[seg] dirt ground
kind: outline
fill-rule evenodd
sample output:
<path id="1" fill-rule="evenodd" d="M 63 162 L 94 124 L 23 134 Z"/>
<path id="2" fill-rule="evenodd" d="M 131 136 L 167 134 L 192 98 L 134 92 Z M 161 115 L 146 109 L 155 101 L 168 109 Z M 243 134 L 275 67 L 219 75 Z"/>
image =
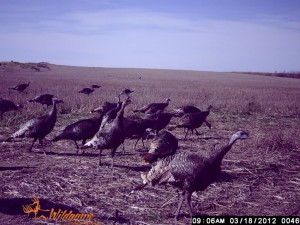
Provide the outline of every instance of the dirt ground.
<path id="1" fill-rule="evenodd" d="M 0 224 L 63 224 L 62 220 L 37 220 L 32 212 L 29 217 L 23 210 L 23 205 L 32 204 L 34 196 L 38 198 L 42 210 L 69 211 L 79 214 L 94 214 L 93 224 L 175 224 L 174 217 L 179 197 L 179 192 L 171 186 L 147 186 L 141 191 L 130 194 L 133 189 L 141 184 L 140 172 L 148 171 L 150 167 L 143 162 L 142 155 L 147 151 L 151 140 L 145 141 L 145 148 L 139 142 L 137 150 L 133 149 L 135 139 L 125 141 L 125 153 L 119 148 L 115 157 L 115 167 L 111 170 L 109 161 L 104 155 L 109 155 L 109 150 L 103 150 L 104 165 L 99 168 L 98 161 L 98 151 L 90 149 L 77 154 L 75 146 L 71 141 L 62 141 L 55 143 L 49 142 L 68 122 L 68 114 L 59 116 L 57 125 L 52 133 L 46 137 L 45 155 L 40 145 L 36 143 L 32 152 L 28 152 L 32 139 L 17 139 L 11 142 L 0 142 Z M 231 135 L 240 129 L 250 132 L 250 139 L 237 142 L 223 160 L 221 176 L 203 192 L 194 193 L 192 197 L 192 206 L 196 215 L 210 216 L 225 215 L 277 216 L 284 215 L 300 215 L 300 170 L 299 117 L 275 116 L 263 116 L 258 113 L 246 114 L 226 114 L 219 111 L 212 111 L 209 120 L 212 124 L 212 130 L 205 127 L 198 129 L 203 133 L 198 136 L 194 134 L 185 139 L 182 129 L 177 129 L 171 132 L 179 139 L 179 152 L 211 151 L 215 143 L 227 143 Z M 19 125 L 5 126 L 10 122 L 3 122 L 0 128 L 0 138 L 4 138 L 15 132 Z M 191 224 L 186 204 L 184 204 L 177 224 Z M 49 211 L 39 211 L 37 216 L 48 215 Z M 175 124 L 177 119 L 173 119 L 170 123 Z"/>

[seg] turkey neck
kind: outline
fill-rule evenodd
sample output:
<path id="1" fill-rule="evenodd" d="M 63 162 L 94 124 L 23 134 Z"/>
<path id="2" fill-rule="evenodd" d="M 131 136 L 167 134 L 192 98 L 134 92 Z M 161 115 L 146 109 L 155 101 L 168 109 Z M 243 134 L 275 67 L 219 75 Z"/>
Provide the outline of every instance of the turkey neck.
<path id="1" fill-rule="evenodd" d="M 204 113 L 205 117 L 207 117 L 210 113 L 211 108 L 209 107 L 206 112 L 205 110 Z"/>
<path id="2" fill-rule="evenodd" d="M 103 112 L 100 113 L 97 113 L 99 114 L 95 116 L 91 119 L 97 124 L 97 127 L 99 124 L 99 127 L 103 119 L 105 113 Z"/>
<path id="3" fill-rule="evenodd" d="M 50 112 L 49 111 L 49 116 L 52 117 L 56 118 L 57 110 L 56 104 L 57 104 L 54 100 L 53 102 L 53 106 Z"/>
<path id="4" fill-rule="evenodd" d="M 220 147 L 216 147 L 213 152 L 211 156 L 211 162 L 217 163 L 217 161 L 220 165 L 224 157 L 232 147 L 234 143 L 235 143 L 237 139 L 233 139 L 231 138 L 228 144 L 224 145 Z"/>
<path id="5" fill-rule="evenodd" d="M 123 120 L 124 114 L 124 110 L 126 106 L 126 104 L 124 101 L 121 106 L 121 108 L 117 114 L 117 117 L 120 121 L 120 119 Z"/>

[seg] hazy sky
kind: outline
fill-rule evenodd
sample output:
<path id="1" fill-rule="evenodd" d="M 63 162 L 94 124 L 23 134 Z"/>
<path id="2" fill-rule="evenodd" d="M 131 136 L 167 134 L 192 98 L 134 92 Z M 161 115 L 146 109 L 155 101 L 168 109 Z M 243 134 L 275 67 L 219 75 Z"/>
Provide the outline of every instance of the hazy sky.
<path id="1" fill-rule="evenodd" d="M 119 67 L 132 67 L 221 71 L 300 71 L 300 0 L 156 0 L 25 0 L 1 1 L 0 14 L 0 61 L 38 62 L 43 61 L 58 64 L 84 66 Z"/>

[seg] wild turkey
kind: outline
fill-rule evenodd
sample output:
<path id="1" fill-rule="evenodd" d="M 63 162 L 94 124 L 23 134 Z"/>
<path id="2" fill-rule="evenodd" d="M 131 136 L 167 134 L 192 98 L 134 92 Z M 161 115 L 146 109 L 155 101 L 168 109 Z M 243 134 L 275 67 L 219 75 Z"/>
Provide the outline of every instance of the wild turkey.
<path id="1" fill-rule="evenodd" d="M 135 150 L 139 140 L 142 140 L 143 147 L 145 147 L 144 142 L 144 137 L 146 133 L 147 128 L 149 128 L 152 126 L 153 120 L 138 118 L 136 119 L 124 118 L 125 138 L 131 138 L 135 136 L 137 139 L 135 143 L 134 148 Z M 125 152 L 124 146 L 124 142 L 123 145 L 123 151 Z"/>
<path id="2" fill-rule="evenodd" d="M 184 106 L 183 106 L 173 109 L 173 111 L 175 114 L 175 116 L 180 117 L 182 117 L 184 114 L 189 113 L 193 113 L 200 112 L 202 111 L 198 108 L 194 106 L 188 105 Z"/>
<path id="3" fill-rule="evenodd" d="M 18 104 L 17 105 L 12 102 L 12 101 L 0 98 L 0 119 L 3 119 L 3 114 L 6 112 L 13 110 L 17 110 L 21 108 L 22 106 Z"/>
<path id="4" fill-rule="evenodd" d="M 98 131 L 100 127 L 100 125 L 104 115 L 106 114 L 109 109 L 107 106 L 104 111 L 103 109 L 97 111 L 98 115 L 95 116 L 91 118 L 87 119 L 80 120 L 67 126 L 61 133 L 52 140 L 53 141 L 55 142 L 61 140 L 73 140 L 78 150 L 77 153 L 79 152 L 79 148 L 78 145 L 76 141 L 82 140 L 82 145 L 84 145 L 88 139 L 90 139 L 94 137 L 94 136 Z"/>
<path id="5" fill-rule="evenodd" d="M 106 126 L 107 123 L 110 123 L 116 118 L 117 114 L 121 108 L 122 104 L 122 102 L 120 100 L 120 96 L 115 97 L 118 99 L 117 106 L 115 108 L 111 109 L 104 114 L 106 115 L 104 115 L 101 123 L 100 128 L 101 129 Z M 129 97 L 128 98 L 129 100 Z"/>
<path id="6" fill-rule="evenodd" d="M 200 109 L 194 106 L 188 105 L 184 106 L 183 106 L 173 109 L 173 110 L 175 114 L 174 116 L 178 117 L 182 117 L 184 115 L 188 113 L 192 113 L 203 112 Z M 207 127 L 211 128 L 211 124 L 205 120 L 204 122 L 206 123 Z M 197 135 L 198 133 L 199 135 L 199 133 L 196 128 L 195 129 L 191 129 L 193 134 L 193 130 L 195 130 Z M 185 128 L 183 128 L 184 130 L 185 133 Z"/>
<path id="7" fill-rule="evenodd" d="M 115 119 L 111 123 L 107 123 L 103 128 L 99 130 L 95 136 L 88 142 L 84 145 L 83 149 L 85 148 L 92 147 L 96 148 L 100 150 L 99 155 L 99 165 L 101 165 L 101 154 L 104 149 L 112 149 L 111 154 L 111 167 L 113 167 L 114 163 L 114 162 L 113 158 L 118 147 L 123 143 L 125 138 L 124 119 L 124 110 L 127 105 L 131 103 L 131 99 L 127 99 L 122 102 L 121 108 L 118 112 Z"/>
<path id="8" fill-rule="evenodd" d="M 102 86 L 98 85 L 93 85 L 95 84 L 91 85 L 92 90 L 93 89 L 100 88 Z"/>
<path id="9" fill-rule="evenodd" d="M 135 91 L 128 89 L 124 89 L 119 95 L 119 96 L 124 95 L 126 95 L 128 98 L 129 96 L 129 95 Z"/>
<path id="10" fill-rule="evenodd" d="M 148 119 L 152 120 L 152 122 L 148 128 L 151 128 L 154 132 L 156 134 L 161 130 L 165 128 L 170 122 L 172 118 L 174 115 L 174 113 L 167 113 L 159 111 L 157 113 L 151 114 L 147 116 L 147 120 Z"/>
<path id="11" fill-rule="evenodd" d="M 165 108 L 169 105 L 169 102 L 172 101 L 168 98 L 167 100 L 166 98 L 166 103 L 151 103 L 139 109 L 132 111 L 135 112 L 139 112 L 146 113 L 150 114 L 155 113 L 158 111 L 162 111 L 163 112 Z"/>
<path id="12" fill-rule="evenodd" d="M 82 90 L 77 93 L 82 93 L 88 95 L 88 96 L 96 90 L 92 88 L 83 88 Z"/>
<path id="13" fill-rule="evenodd" d="M 172 134 L 170 132 L 163 130 L 165 131 L 160 131 L 157 136 L 156 135 L 152 141 L 151 140 L 150 148 L 148 152 L 144 157 L 144 161 L 150 163 L 152 163 L 158 160 L 158 159 L 163 158 L 167 156 L 175 154 L 178 147 L 178 141 L 176 137 Z"/>
<path id="14" fill-rule="evenodd" d="M 117 107 L 118 103 L 116 103 L 104 102 L 102 106 L 94 109 L 90 111 L 92 112 L 90 113 L 93 113 L 99 111 L 99 110 L 102 111 L 108 112 L 110 110 Z"/>
<path id="15" fill-rule="evenodd" d="M 160 111 L 156 111 L 158 112 L 151 114 L 147 114 L 144 118 L 140 118 L 136 119 L 130 123 L 128 123 L 127 128 L 128 131 L 126 135 L 129 135 L 126 137 L 130 137 L 130 135 L 138 135 L 138 138 L 136 144 L 142 137 L 142 142 L 145 134 L 147 133 L 146 130 L 149 129 L 156 135 L 159 131 L 163 129 L 169 124 L 171 119 L 174 115 L 173 113 L 164 113 Z M 143 145 L 144 147 L 144 142 Z"/>
<path id="16" fill-rule="evenodd" d="M 92 118 L 88 119 L 81 120 L 69 125 L 63 130 L 61 134 L 54 138 L 52 141 L 58 141 L 63 139 L 72 140 L 73 140 L 78 150 L 78 145 L 76 141 L 78 140 L 82 140 L 82 144 L 84 145 L 87 139 L 93 138 L 99 129 L 104 115 L 109 111 L 117 107 L 117 103 L 104 102 L 102 106 L 91 110 L 91 113 L 98 113 L 98 115 Z"/>
<path id="17" fill-rule="evenodd" d="M 10 88 L 8 89 L 16 90 L 20 92 L 24 92 L 24 91 L 30 84 L 30 82 L 26 83 L 28 84 L 20 84 L 12 88 Z"/>
<path id="18" fill-rule="evenodd" d="M 50 94 L 44 94 L 37 96 L 34 98 L 28 101 L 29 102 L 35 102 L 40 104 L 45 105 L 48 107 L 53 104 L 52 98 L 53 100 L 54 95 Z M 57 100 L 56 103 L 63 103 L 63 100 Z"/>
<path id="19" fill-rule="evenodd" d="M 200 127 L 201 127 L 204 122 L 205 122 L 208 127 L 211 128 L 211 125 L 206 119 L 210 112 L 210 109 L 213 107 L 210 105 L 207 110 L 207 111 L 192 113 L 187 113 L 182 116 L 179 120 L 179 122 L 177 125 L 173 126 L 173 125 L 168 128 L 170 130 L 172 130 L 176 128 L 177 127 L 187 128 L 186 135 L 185 133 L 185 137 L 186 139 L 189 130 L 193 130 L 194 129 L 196 130 L 196 134 L 199 135 L 199 132 L 195 129 Z"/>
<path id="20" fill-rule="evenodd" d="M 56 105 L 59 100 L 57 98 L 53 98 L 53 104 L 52 108 L 48 114 L 29 120 L 28 122 L 21 126 L 19 130 L 12 135 L 8 140 L 10 140 L 14 138 L 21 138 L 26 137 L 33 138 L 33 140 L 32 144 L 29 149 L 29 151 L 31 151 L 33 146 L 37 139 L 39 139 L 39 142 L 42 146 L 43 142 L 42 142 L 46 135 L 48 135 L 53 129 L 56 122 L 57 114 L 57 110 Z"/>
<path id="21" fill-rule="evenodd" d="M 163 111 L 161 110 L 156 111 L 158 112 L 152 113 L 146 113 L 143 118 L 144 119 L 148 119 L 152 120 L 157 119 L 159 114 L 163 113 Z"/>
<path id="22" fill-rule="evenodd" d="M 126 134 L 126 138 L 130 138 L 136 135 L 137 139 L 137 140 L 134 146 L 135 150 L 139 140 L 143 139 L 142 140 L 143 147 L 145 147 L 144 142 L 144 137 L 147 133 L 147 129 L 149 129 L 154 132 L 155 136 L 161 130 L 165 128 L 169 123 L 173 115 L 172 113 L 161 113 L 160 111 L 154 114 L 149 114 L 152 115 L 145 118 L 140 118 L 131 120 L 127 118 L 126 119 L 124 123 L 125 127 Z M 124 142 L 123 144 L 123 152 L 124 150 Z"/>
<path id="23" fill-rule="evenodd" d="M 232 135 L 228 144 L 223 146 L 216 146 L 212 152 L 204 154 L 195 154 L 181 153 L 165 157 L 154 166 L 151 169 L 148 173 L 141 174 L 144 183 L 134 190 L 140 190 L 150 183 L 153 186 L 157 184 L 168 183 L 178 188 L 182 191 L 181 197 L 175 215 L 175 219 L 178 220 L 181 207 L 184 199 L 186 200 L 188 207 L 190 216 L 193 216 L 191 204 L 191 196 L 194 191 L 204 191 L 215 179 L 219 174 L 221 170 L 221 164 L 225 155 L 231 148 L 234 143 L 239 139 L 246 139 L 250 135 L 243 131 L 239 131 Z"/>

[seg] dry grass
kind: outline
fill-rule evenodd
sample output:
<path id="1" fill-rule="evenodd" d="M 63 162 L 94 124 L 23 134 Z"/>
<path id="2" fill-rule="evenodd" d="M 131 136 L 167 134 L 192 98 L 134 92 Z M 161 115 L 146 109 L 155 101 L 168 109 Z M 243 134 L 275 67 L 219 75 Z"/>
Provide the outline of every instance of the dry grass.
<path id="1" fill-rule="evenodd" d="M 47 111 L 40 105 L 27 103 L 27 100 L 41 93 L 53 93 L 63 99 L 65 103 L 59 106 L 59 115 L 55 129 L 46 139 L 52 138 L 67 124 L 88 116 L 91 109 L 100 105 L 105 101 L 114 101 L 114 96 L 126 87 L 134 90 L 132 97 L 133 103 L 126 111 L 126 115 L 132 115 L 132 110 L 147 103 L 164 101 L 167 97 L 171 99 L 170 108 L 186 104 L 192 104 L 204 109 L 211 103 L 214 107 L 209 119 L 213 126 L 211 130 L 200 128 L 206 136 L 191 136 L 185 141 L 181 129 L 173 132 L 179 139 L 180 151 L 208 151 L 215 142 L 225 143 L 232 133 L 241 128 L 250 132 L 251 138 L 238 144 L 226 155 L 223 165 L 223 171 L 219 180 L 202 193 L 197 193 L 191 198 L 195 212 L 200 215 L 299 215 L 300 161 L 300 135 L 299 124 L 300 80 L 239 74 L 184 71 L 69 67 L 50 65 L 50 70 L 44 68 L 40 73 L 27 68 L 11 67 L 9 71 L 0 68 L 0 96 L 25 105 L 21 112 L 10 112 L 4 115 L 4 120 L 0 122 L 0 138 L 6 138 L 24 122 Z M 97 152 L 91 150 L 85 155 L 77 155 L 73 143 L 66 141 L 55 143 L 47 142 L 48 155 L 44 157 L 38 144 L 34 148 L 34 154 L 27 151 L 31 140 L 22 140 L 9 143 L 0 143 L 0 180 L 3 184 L 1 188 L 0 205 L 10 203 L 10 210 L 5 210 L 0 206 L 0 224 L 32 224 L 33 220 L 27 217 L 19 208 L 24 201 L 30 203 L 32 196 L 40 197 L 42 205 L 59 208 L 69 208 L 84 213 L 94 213 L 97 221 L 107 224 L 174 224 L 173 217 L 179 196 L 173 187 L 147 187 L 142 191 L 132 195 L 128 193 L 141 182 L 139 173 L 149 169 L 141 160 L 141 154 L 148 149 L 133 150 L 134 139 L 126 141 L 126 154 L 118 153 L 115 158 L 116 168 L 112 171 L 109 167 L 109 162 L 99 169 L 97 165 Z M 99 84 L 103 86 L 90 97 L 76 93 L 82 88 L 92 84 Z M 26 94 L 20 94 L 6 88 L 27 81 L 31 82 Z M 179 224 L 190 224 L 187 209 L 184 204 Z M 116 209 L 120 212 L 118 218 L 114 216 Z"/>

